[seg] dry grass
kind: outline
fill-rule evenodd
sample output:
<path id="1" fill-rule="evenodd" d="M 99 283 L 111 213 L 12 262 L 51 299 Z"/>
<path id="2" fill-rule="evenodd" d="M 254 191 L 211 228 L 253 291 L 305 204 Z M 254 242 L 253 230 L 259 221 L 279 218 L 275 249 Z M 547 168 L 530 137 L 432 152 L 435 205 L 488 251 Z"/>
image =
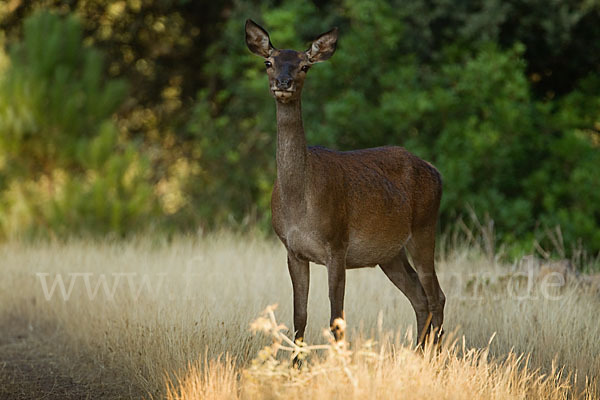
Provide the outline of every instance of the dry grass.
<path id="1" fill-rule="evenodd" d="M 600 373 L 600 328 L 595 317 L 600 305 L 598 290 L 571 275 L 560 289 L 549 287 L 561 277 L 537 266 L 528 277 L 522 267 L 499 265 L 473 251 L 454 250 L 438 263 L 442 286 L 447 294 L 446 331 L 454 332 L 459 344 L 448 343 L 440 354 L 417 355 L 412 349 L 414 315 L 406 299 L 377 268 L 348 271 L 346 295 L 346 312 L 350 355 L 344 356 L 352 378 L 339 365 L 341 359 L 327 356 L 329 349 L 311 357 L 304 372 L 289 369 L 286 356 L 277 355 L 274 375 L 271 367 L 251 362 L 274 338 L 249 333 L 250 323 L 270 304 L 279 303 L 277 314 L 286 326 L 291 326 L 291 289 L 282 246 L 274 241 L 228 234 L 217 234 L 202 238 L 180 238 L 171 243 L 146 240 L 123 242 L 9 243 L 0 246 L 0 321 L 22 320 L 44 342 L 76 382 L 90 382 L 102 375 L 103 385 L 118 389 L 122 397 L 223 398 L 285 397 L 390 398 L 400 393 L 407 398 L 439 397 L 444 398 L 560 398 L 585 397 L 586 375 L 590 381 L 587 396 L 591 398 Z M 307 343 L 328 344 L 321 331 L 329 323 L 325 267 L 312 266 Z M 57 287 L 48 301 L 41 283 L 44 279 L 50 288 L 57 276 L 63 277 L 67 290 L 73 278 L 73 290 L 66 302 Z M 104 276 L 108 295 L 101 285 L 93 300 L 89 297 Z M 330 372 L 311 375 L 320 369 Z M 531 356 L 518 358 L 523 352 Z"/>
<path id="2" fill-rule="evenodd" d="M 407 399 L 437 398 L 442 399 L 564 399 L 573 394 L 568 377 L 554 367 L 550 374 L 544 375 L 529 368 L 529 360 L 510 352 L 503 362 L 489 360 L 489 347 L 482 349 L 467 349 L 464 340 L 460 348 L 454 340 L 447 341 L 439 352 L 432 343 L 422 352 L 400 345 L 390 347 L 390 338 L 384 335 L 379 343 L 370 340 L 354 345 L 352 350 L 346 341 L 335 342 L 328 329 L 323 332 L 329 343 L 325 345 L 310 346 L 291 342 L 284 333 L 286 327 L 276 322 L 272 307 L 268 307 L 264 316 L 253 322 L 253 330 L 259 330 L 273 337 L 273 344 L 265 347 L 243 372 L 240 382 L 236 376 L 234 364 L 229 360 L 216 360 L 200 368 L 192 365 L 185 376 L 178 379 L 176 384 L 169 382 L 167 398 L 171 400 L 197 399 L 300 398 L 391 399 L 400 396 Z M 291 365 L 290 358 L 298 354 L 304 354 L 304 359 L 319 350 L 325 350 L 325 356 L 316 356 L 303 364 L 300 371 Z M 592 393 L 581 393 L 582 398 L 592 398 Z M 278 357 L 280 352 L 288 352 L 290 357 Z"/>

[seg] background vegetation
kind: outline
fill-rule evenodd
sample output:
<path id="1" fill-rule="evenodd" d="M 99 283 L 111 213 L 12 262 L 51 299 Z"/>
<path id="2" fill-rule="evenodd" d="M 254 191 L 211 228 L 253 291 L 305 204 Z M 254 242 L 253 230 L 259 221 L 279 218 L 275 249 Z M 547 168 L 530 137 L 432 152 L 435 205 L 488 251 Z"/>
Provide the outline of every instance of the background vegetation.
<path id="1" fill-rule="evenodd" d="M 1 42 L 0 71 L 0 235 L 5 238 L 16 236 L 86 234 L 123 236 L 132 232 L 152 230 L 174 232 L 228 225 L 236 227 L 259 225 L 268 231 L 270 194 L 274 173 L 275 122 L 274 101 L 268 94 L 262 63 L 245 48 L 243 22 L 249 17 L 266 26 L 276 47 L 302 49 L 317 35 L 335 25 L 341 30 L 337 54 L 327 63 L 312 69 L 304 91 L 305 125 L 309 142 L 343 150 L 382 145 L 402 145 L 436 165 L 444 177 L 445 186 L 441 215 L 442 232 L 471 210 L 483 220 L 493 220 L 497 238 L 514 254 L 532 250 L 532 244 L 549 240 L 545 232 L 559 225 L 563 241 L 593 253 L 600 251 L 600 41 L 600 6 L 594 1 L 497 0 L 460 2 L 441 0 L 386 1 L 380 0 L 330 0 L 306 2 L 255 0 L 212 2 L 176 0 L 109 0 L 31 1 L 12 0 L 0 4 Z"/>

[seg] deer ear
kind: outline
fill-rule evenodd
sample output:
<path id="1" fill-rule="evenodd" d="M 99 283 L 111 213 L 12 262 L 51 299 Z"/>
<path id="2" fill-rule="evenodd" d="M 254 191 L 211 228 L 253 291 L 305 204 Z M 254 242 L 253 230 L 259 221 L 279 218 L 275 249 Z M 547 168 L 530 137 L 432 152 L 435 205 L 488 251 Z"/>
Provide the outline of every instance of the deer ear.
<path id="1" fill-rule="evenodd" d="M 246 20 L 245 28 L 246 38 L 245 36 L 246 43 L 249 49 L 255 54 L 264 58 L 269 57 L 274 49 L 270 41 L 268 33 L 260 26 L 253 21 L 249 19 Z"/>
<path id="2" fill-rule="evenodd" d="M 312 43 L 306 53 L 310 62 L 315 63 L 325 61 L 331 57 L 335 53 L 338 36 L 338 28 L 333 28 L 332 30 L 321 35 L 316 39 Z"/>

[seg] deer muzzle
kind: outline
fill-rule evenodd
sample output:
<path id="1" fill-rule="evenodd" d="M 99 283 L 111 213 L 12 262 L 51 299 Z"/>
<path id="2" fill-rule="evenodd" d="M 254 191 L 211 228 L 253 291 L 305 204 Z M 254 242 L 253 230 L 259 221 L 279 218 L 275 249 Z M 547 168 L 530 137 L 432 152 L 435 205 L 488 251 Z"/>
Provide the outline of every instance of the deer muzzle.
<path id="1" fill-rule="evenodd" d="M 281 90 L 286 91 L 290 89 L 294 80 L 291 77 L 287 76 L 281 76 L 277 78 L 276 79 L 276 86 L 278 90 Z"/>

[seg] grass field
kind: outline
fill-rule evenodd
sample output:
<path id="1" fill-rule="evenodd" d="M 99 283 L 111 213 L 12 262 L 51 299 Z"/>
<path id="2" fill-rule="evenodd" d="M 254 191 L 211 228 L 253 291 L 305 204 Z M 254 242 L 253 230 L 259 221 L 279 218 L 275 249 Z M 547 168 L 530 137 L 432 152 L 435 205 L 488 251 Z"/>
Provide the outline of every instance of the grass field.
<path id="1" fill-rule="evenodd" d="M 273 240 L 224 233 L 169 241 L 141 239 L 124 242 L 71 240 L 66 243 L 29 243 L 11 242 L 0 245 L 0 398 L 32 398 L 42 394 L 48 398 L 289 398 L 425 398 L 597 398 L 597 381 L 600 375 L 600 325 L 596 317 L 600 306 L 600 290 L 593 277 L 570 274 L 561 263 L 547 263 L 530 257 L 513 265 L 499 263 L 475 250 L 459 247 L 444 253 L 436 266 L 447 298 L 445 328 L 448 339 L 440 352 L 428 351 L 423 354 L 413 351 L 415 318 L 408 302 L 378 268 L 348 271 L 346 293 L 347 349 L 329 345 L 313 351 L 301 371 L 289 368 L 285 351 L 273 355 L 274 332 L 261 320 L 267 333 L 252 334 L 250 325 L 268 305 L 278 304 L 275 315 L 279 323 L 292 327 L 292 294 L 282 245 Z M 328 324 L 326 268 L 314 264 L 311 274 L 307 344 L 329 344 L 322 331 Z"/>

